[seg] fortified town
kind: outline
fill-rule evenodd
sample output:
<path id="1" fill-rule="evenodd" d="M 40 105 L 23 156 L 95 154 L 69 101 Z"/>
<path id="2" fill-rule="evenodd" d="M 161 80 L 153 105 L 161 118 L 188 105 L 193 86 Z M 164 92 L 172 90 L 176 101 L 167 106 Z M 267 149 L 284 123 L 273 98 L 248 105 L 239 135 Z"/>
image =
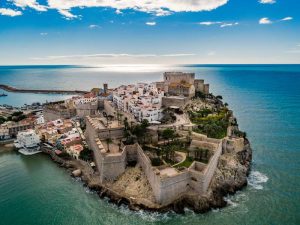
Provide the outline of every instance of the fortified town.
<path id="1" fill-rule="evenodd" d="M 71 170 L 74 176 L 81 176 L 90 188 L 98 191 L 100 196 L 106 195 L 120 204 L 125 203 L 134 209 L 142 208 L 154 210 L 162 210 L 170 207 L 175 210 L 187 206 L 201 212 L 214 207 L 220 207 L 226 205 L 222 197 L 227 193 L 232 193 L 247 184 L 246 177 L 249 171 L 251 158 L 251 149 L 245 133 L 240 131 L 236 119 L 228 108 L 228 104 L 222 102 L 222 97 L 212 95 L 209 90 L 209 84 L 205 84 L 203 79 L 195 79 L 195 73 L 171 72 L 164 72 L 162 81 L 151 83 L 141 83 L 124 85 L 110 90 L 105 83 L 102 88 L 93 88 L 90 92 L 59 102 L 44 104 L 42 112 L 34 114 L 27 114 L 25 120 L 36 120 L 28 125 L 29 130 L 19 128 L 18 137 L 31 138 L 26 141 L 15 141 L 22 154 L 35 154 L 33 148 L 39 145 L 35 152 L 43 151 L 51 155 L 53 159 Z M 1 125 L 1 132 L 11 127 L 11 121 Z M 7 130 L 3 138 L 8 135 L 13 131 Z M 19 120 L 18 124 L 26 124 Z"/>

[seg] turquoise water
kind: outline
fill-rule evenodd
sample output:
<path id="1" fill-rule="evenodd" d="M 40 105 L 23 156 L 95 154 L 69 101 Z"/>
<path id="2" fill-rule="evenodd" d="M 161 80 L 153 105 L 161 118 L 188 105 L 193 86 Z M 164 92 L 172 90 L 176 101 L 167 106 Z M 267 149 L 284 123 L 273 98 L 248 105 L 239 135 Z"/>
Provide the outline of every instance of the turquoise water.
<path id="1" fill-rule="evenodd" d="M 101 200 L 94 194 L 85 189 L 80 182 L 73 179 L 62 169 L 58 167 L 45 156 L 41 155 L 25 157 L 15 153 L 0 153 L 0 224 L 101 224 L 105 225 L 112 224 L 233 224 L 300 224 L 300 89 L 300 66 L 221 66 L 202 66 L 194 65 L 187 67 L 147 68 L 145 72 L 142 68 L 113 68 L 51 67 L 0 67 L 0 82 L 20 87 L 37 88 L 73 88 L 87 90 L 96 85 L 107 81 L 112 87 L 124 83 L 146 82 L 160 80 L 162 71 L 169 70 L 195 71 L 197 76 L 203 78 L 211 84 L 211 89 L 214 94 L 223 96 L 224 101 L 228 102 L 237 117 L 241 129 L 246 131 L 252 144 L 254 154 L 252 171 L 249 180 L 249 186 L 233 196 L 228 196 L 228 207 L 202 215 L 198 215 L 189 211 L 183 216 L 172 213 L 162 214 L 129 211 L 126 207 L 117 208 L 106 200 Z M 31 103 L 29 98 L 22 98 L 21 94 L 16 94 L 14 98 L 10 100 L 10 104 L 18 104 Z M 42 95 L 34 95 L 34 101 L 39 100 Z M 5 100 L 1 98 L 0 105 Z"/>

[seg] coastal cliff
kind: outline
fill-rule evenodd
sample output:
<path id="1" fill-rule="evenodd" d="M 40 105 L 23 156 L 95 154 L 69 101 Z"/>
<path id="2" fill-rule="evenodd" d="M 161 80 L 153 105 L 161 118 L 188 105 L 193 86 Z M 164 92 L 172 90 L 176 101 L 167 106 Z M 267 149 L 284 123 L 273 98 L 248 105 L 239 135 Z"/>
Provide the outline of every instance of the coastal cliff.
<path id="1" fill-rule="evenodd" d="M 216 172 L 215 173 L 212 182 L 208 191 L 207 196 L 191 195 L 186 195 L 177 201 L 172 204 L 172 208 L 177 212 L 182 213 L 184 212 L 184 208 L 187 207 L 199 213 L 203 213 L 208 211 L 214 208 L 218 208 L 225 207 L 227 204 L 223 198 L 229 194 L 233 194 L 247 185 L 247 177 L 250 171 L 252 156 L 252 150 L 249 141 L 245 137 L 244 142 L 245 145 L 242 151 L 236 152 L 230 151 L 226 151 L 221 155 Z"/>

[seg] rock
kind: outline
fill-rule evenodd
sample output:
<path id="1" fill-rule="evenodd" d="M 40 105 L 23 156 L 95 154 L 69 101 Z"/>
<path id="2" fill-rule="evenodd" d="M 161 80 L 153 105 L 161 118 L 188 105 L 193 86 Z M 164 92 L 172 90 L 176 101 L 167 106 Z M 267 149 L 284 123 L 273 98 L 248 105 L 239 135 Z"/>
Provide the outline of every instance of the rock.
<path id="1" fill-rule="evenodd" d="M 81 176 L 81 172 L 82 173 L 80 169 L 76 169 L 78 170 L 74 170 L 72 173 L 72 174 L 74 177 L 78 177 Z"/>

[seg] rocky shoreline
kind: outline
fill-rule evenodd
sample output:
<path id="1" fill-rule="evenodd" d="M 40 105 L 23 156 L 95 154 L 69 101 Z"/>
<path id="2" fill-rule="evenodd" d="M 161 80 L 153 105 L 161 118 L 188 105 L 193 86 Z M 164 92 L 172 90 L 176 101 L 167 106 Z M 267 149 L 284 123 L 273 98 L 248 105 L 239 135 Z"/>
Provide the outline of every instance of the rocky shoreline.
<path id="1" fill-rule="evenodd" d="M 197 213 L 204 213 L 209 211 L 212 209 L 225 207 L 228 203 L 223 198 L 229 194 L 233 194 L 237 191 L 243 189 L 247 184 L 247 177 L 250 172 L 252 156 L 252 151 L 249 140 L 245 138 L 245 146 L 243 150 L 238 152 L 223 152 L 218 164 L 217 169 L 207 194 L 206 197 L 188 193 L 182 196 L 171 204 L 164 206 L 134 198 L 122 195 L 113 190 L 105 185 L 101 184 L 97 173 L 92 172 L 86 162 L 82 161 L 69 160 L 65 160 L 50 153 L 52 160 L 62 167 L 68 170 L 71 176 L 74 176 L 73 172 L 77 170 L 77 172 L 80 171 L 76 176 L 80 177 L 85 186 L 86 186 L 91 190 L 96 192 L 100 198 L 108 197 L 112 203 L 119 205 L 123 204 L 127 205 L 132 210 L 144 210 L 163 213 L 172 210 L 177 213 L 184 213 L 184 209 L 188 208 Z"/>

